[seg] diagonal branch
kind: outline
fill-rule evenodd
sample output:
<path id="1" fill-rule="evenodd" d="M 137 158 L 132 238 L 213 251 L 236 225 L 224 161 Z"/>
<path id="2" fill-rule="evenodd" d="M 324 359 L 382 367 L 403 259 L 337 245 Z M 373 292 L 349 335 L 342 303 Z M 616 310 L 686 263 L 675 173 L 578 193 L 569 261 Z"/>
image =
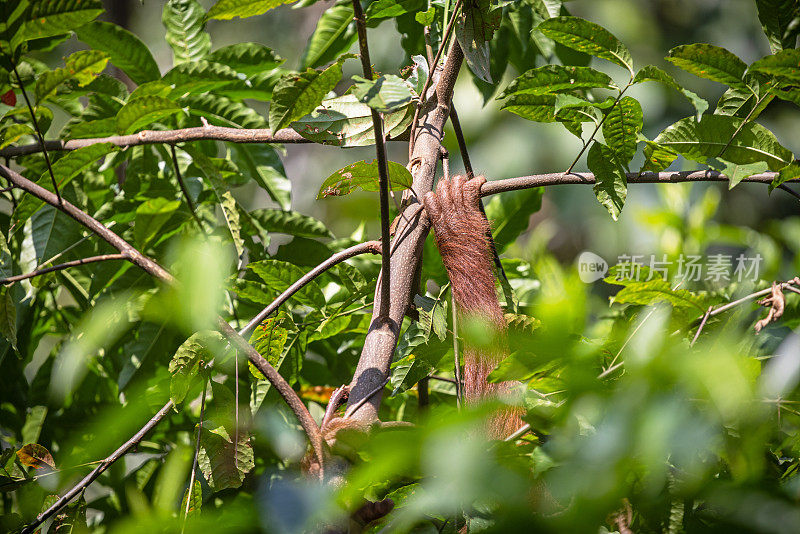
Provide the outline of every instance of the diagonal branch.
<path id="1" fill-rule="evenodd" d="M 251 330 L 271 314 L 287 300 L 304 286 L 324 272 L 337 264 L 355 256 L 366 253 L 381 254 L 381 243 L 377 241 L 368 241 L 348 248 L 333 255 L 310 271 L 291 285 L 277 297 L 266 307 L 253 318 L 250 322 L 239 331 L 239 334 L 243 336 Z"/>
<path id="2" fill-rule="evenodd" d="M 381 243 L 384 250 L 389 250 L 390 236 L 389 189 L 389 177 L 382 118 L 380 114 L 374 109 L 370 108 L 375 135 L 376 154 L 378 163 L 379 179 L 379 195 L 381 226 Z M 368 45 L 365 15 L 360 0 L 353 0 L 354 18 L 356 23 L 362 68 L 364 76 L 367 80 L 373 80 L 373 75 Z M 389 320 L 390 280 L 390 255 L 385 253 L 382 257 L 382 267 L 380 279 L 380 300 L 379 317 L 384 321 Z"/>
<path id="3" fill-rule="evenodd" d="M 107 254 L 74 260 L 59 264 L 53 266 L 35 270 L 28 273 L 0 279 L 0 284 L 7 285 L 19 281 L 43 275 L 51 272 L 63 270 L 71 267 L 84 265 L 92 263 L 110 260 L 120 260 L 127 259 L 126 254 Z"/>
<path id="4" fill-rule="evenodd" d="M 78 495 L 113 464 L 145 437 L 147 433 L 161 421 L 174 406 L 173 402 L 170 400 L 133 436 L 103 460 L 100 464 L 46 510 L 42 512 L 29 524 L 22 530 L 20 534 L 31 534 L 45 521 L 51 517 Z"/>
<path id="5" fill-rule="evenodd" d="M 174 278 L 162 267 L 154 261 L 140 252 L 101 223 L 66 200 L 59 201 L 55 194 L 45 189 L 5 166 L 0 165 L 0 174 L 12 183 L 20 188 L 62 211 L 109 243 L 133 263 L 156 278 L 170 284 L 175 282 Z M 222 318 L 218 316 L 218 329 L 237 348 L 247 354 L 248 359 L 255 365 L 276 389 L 295 414 L 308 437 L 319 461 L 323 465 L 323 457 L 322 438 L 318 427 L 307 409 L 297 394 L 281 375 L 243 338 Z"/>
<path id="6" fill-rule="evenodd" d="M 456 79 L 463 60 L 463 53 L 457 41 L 453 41 L 448 55 L 435 89 L 435 98 L 428 98 L 419 112 L 418 127 L 414 129 L 411 171 L 414 178 L 412 187 L 415 194 L 423 196 L 432 189 L 445 125 L 450 113 L 450 104 Z M 370 326 L 350 388 L 348 407 L 361 406 L 350 415 L 356 422 L 371 423 L 376 421 L 382 395 L 380 389 L 373 393 L 386 379 L 399 335 L 398 331 L 385 327 L 378 319 L 379 314 L 375 308 Z M 398 223 L 391 261 L 391 288 L 389 318 L 396 324 L 401 324 L 411 302 L 415 276 L 421 260 L 424 242 L 430 227 L 427 217 L 412 217 L 420 210 L 418 198 L 411 197 L 410 201 Z M 375 305 L 378 309 L 380 302 L 379 297 Z"/>

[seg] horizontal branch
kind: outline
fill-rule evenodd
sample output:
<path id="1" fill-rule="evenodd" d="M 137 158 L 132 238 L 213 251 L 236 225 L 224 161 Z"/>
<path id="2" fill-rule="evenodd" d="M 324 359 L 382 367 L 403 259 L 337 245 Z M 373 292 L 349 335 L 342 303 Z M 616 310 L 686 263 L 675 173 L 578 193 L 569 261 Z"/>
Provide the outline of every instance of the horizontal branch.
<path id="1" fill-rule="evenodd" d="M 535 175 L 488 181 L 481 187 L 481 197 L 494 194 L 536 187 L 563 185 L 592 185 L 596 183 L 595 175 L 591 173 L 554 173 Z M 730 179 L 725 174 L 712 170 L 697 171 L 632 173 L 626 174 L 628 183 L 671 183 L 694 182 L 726 182 Z M 777 172 L 765 172 L 744 178 L 742 182 L 770 184 L 778 174 Z M 797 180 L 793 180 L 785 183 L 793 183 Z"/>
<path id="2" fill-rule="evenodd" d="M 333 255 L 310 271 L 291 285 L 277 297 L 266 307 L 260 312 L 244 327 L 238 333 L 243 336 L 271 314 L 287 300 L 304 286 L 324 272 L 341 262 L 358 255 L 368 253 L 377 254 L 381 254 L 381 243 L 378 241 L 368 241 L 348 248 Z"/>
<path id="3" fill-rule="evenodd" d="M 79 259 L 59 264 L 49 267 L 35 270 L 28 273 L 0 279 L 0 284 L 4 285 L 46 274 L 52 272 L 66 269 L 71 267 L 109 260 L 122 260 L 127 259 L 126 254 L 108 254 Z"/>
<path id="4" fill-rule="evenodd" d="M 47 151 L 68 151 L 102 143 L 109 143 L 121 147 L 128 147 L 159 143 L 172 144 L 203 140 L 213 140 L 237 143 L 268 143 L 291 144 L 313 143 L 292 129 L 286 128 L 273 133 L 268 129 L 253 129 L 235 128 L 208 125 L 204 126 L 173 130 L 144 130 L 134 134 L 82 139 L 62 140 L 46 140 L 44 145 Z M 0 157 L 11 158 L 41 152 L 42 148 L 38 142 L 33 144 L 16 146 L 0 149 Z M 401 134 L 391 140 L 408 140 L 408 134 Z"/>

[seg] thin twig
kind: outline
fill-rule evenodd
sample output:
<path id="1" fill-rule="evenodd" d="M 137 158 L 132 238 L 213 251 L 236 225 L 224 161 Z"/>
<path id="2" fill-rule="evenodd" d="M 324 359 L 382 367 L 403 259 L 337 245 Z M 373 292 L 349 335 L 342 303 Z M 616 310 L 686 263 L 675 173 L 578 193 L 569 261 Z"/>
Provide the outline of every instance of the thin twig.
<path id="1" fill-rule="evenodd" d="M 457 408 L 461 409 L 462 396 L 463 392 L 461 372 L 460 354 L 458 336 L 458 316 L 455 304 L 455 300 L 451 297 L 452 320 L 453 326 L 453 338 L 454 360 L 454 374 L 456 389 L 456 394 Z"/>
<path id="2" fill-rule="evenodd" d="M 518 439 L 525 434 L 531 431 L 531 427 L 529 423 L 527 423 L 522 426 L 516 431 L 504 439 L 504 441 L 514 441 Z"/>
<path id="3" fill-rule="evenodd" d="M 379 176 L 379 194 L 381 229 L 381 241 L 383 250 L 390 250 L 390 227 L 391 223 L 389 209 L 389 177 L 383 129 L 383 120 L 380 114 L 374 109 L 370 108 L 375 136 L 375 142 Z M 353 0 L 354 18 L 356 23 L 362 68 L 364 76 L 367 80 L 373 80 L 373 75 L 369 52 L 365 17 L 360 0 Z M 384 321 L 389 321 L 390 297 L 391 283 L 390 278 L 390 258 L 388 254 L 382 256 L 382 266 L 380 280 L 380 289 L 381 294 L 379 315 Z"/>
<path id="4" fill-rule="evenodd" d="M 48 152 L 45 146 L 45 142 L 44 137 L 37 120 L 34 108 L 30 101 L 22 81 L 15 64 L 12 67 L 14 72 L 24 99 L 31 115 L 31 119 L 39 141 L 39 144 L 43 153 L 45 161 L 54 191 L 60 204 L 62 201 L 58 185 L 52 167 Z"/>
<path id="5" fill-rule="evenodd" d="M 90 484 L 95 480 L 109 467 L 143 439 L 147 433 L 161 421 L 174 406 L 173 402 L 170 400 L 133 436 L 102 461 L 98 466 L 47 509 L 41 513 L 21 531 L 21 534 L 31 534 L 45 521 L 56 513 L 72 499 L 79 494 Z"/>
<path id="6" fill-rule="evenodd" d="M 169 144 L 170 147 L 174 170 L 176 178 L 182 193 L 186 201 L 188 209 L 199 228 L 201 232 L 204 231 L 203 225 L 196 212 L 195 205 L 191 198 L 190 194 L 182 177 L 180 170 L 175 146 L 174 144 Z"/>
<path id="7" fill-rule="evenodd" d="M 577 163 L 583 154 L 593 141 L 595 136 L 596 135 L 610 113 L 617 105 L 626 91 L 633 83 L 633 77 L 629 82 L 619 93 L 613 104 L 611 106 L 604 114 L 602 119 L 597 123 L 595 128 L 589 138 L 583 143 L 583 147 L 565 172 L 565 174 L 569 174 Z"/>
<path id="8" fill-rule="evenodd" d="M 387 377 L 380 385 L 376 387 L 363 398 L 352 406 L 347 409 L 344 416 L 345 419 L 349 418 L 355 412 L 365 403 L 373 396 L 384 388 L 388 384 L 390 379 Z"/>
<path id="9" fill-rule="evenodd" d="M 348 248 L 333 255 L 310 271 L 291 285 L 252 319 L 239 331 L 239 335 L 243 336 L 250 332 L 256 326 L 299 290 L 322 273 L 339 263 L 358 255 L 368 253 L 377 254 L 381 254 L 381 244 L 377 241 L 368 241 Z"/>
<path id="10" fill-rule="evenodd" d="M 35 270 L 25 274 L 17 275 L 0 279 L 0 285 L 7 285 L 19 281 L 43 275 L 51 272 L 63 270 L 71 267 L 84 265 L 92 263 L 110 260 L 123 260 L 127 259 L 126 254 L 112 254 L 100 255 L 71 261 L 45 268 Z"/>
<path id="11" fill-rule="evenodd" d="M 183 534 L 188 516 L 191 500 L 192 489 L 195 481 L 199 455 L 202 427 L 204 419 L 204 415 L 208 383 L 208 380 L 204 378 L 202 395 L 201 400 L 200 415 L 193 459 L 188 489 L 187 490 L 187 500 L 182 524 L 181 533 Z M 198 365 L 202 367 L 204 362 L 200 361 Z M 237 439 L 235 448 L 238 449 L 238 441 Z"/>
<path id="12" fill-rule="evenodd" d="M 696 342 L 709 317 L 712 310 L 713 310 L 713 306 L 709 306 L 701 321 L 699 326 L 689 346 L 693 346 Z"/>

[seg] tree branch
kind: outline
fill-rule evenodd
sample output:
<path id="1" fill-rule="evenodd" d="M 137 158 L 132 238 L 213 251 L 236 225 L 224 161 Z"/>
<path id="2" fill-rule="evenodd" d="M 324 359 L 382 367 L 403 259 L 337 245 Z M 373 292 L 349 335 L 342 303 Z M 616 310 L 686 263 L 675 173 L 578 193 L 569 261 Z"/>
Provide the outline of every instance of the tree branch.
<path id="1" fill-rule="evenodd" d="M 435 90 L 436 98 L 430 98 L 425 101 L 419 116 L 419 124 L 414 128 L 413 151 L 411 159 L 411 171 L 414 178 L 412 188 L 416 195 L 423 195 L 432 189 L 445 124 L 450 114 L 450 103 L 456 79 L 463 60 L 463 53 L 455 40 L 452 45 Z M 382 395 L 380 388 L 374 395 L 369 396 L 386 380 L 399 334 L 377 320 L 380 302 L 376 302 L 373 318 L 350 388 L 348 410 L 359 404 L 359 409 L 353 411 L 350 418 L 361 422 L 370 423 L 376 421 Z M 419 209 L 419 198 L 410 198 L 410 202 L 399 222 L 395 233 L 396 237 L 391 258 L 391 288 L 389 318 L 396 324 L 401 323 L 411 301 L 415 275 L 421 260 L 423 247 L 430 225 L 427 217 L 412 217 Z M 369 402 L 360 403 L 367 397 Z"/>
<path id="2" fill-rule="evenodd" d="M 134 134 L 113 136 L 98 138 L 44 141 L 44 148 L 49 151 L 70 151 L 101 143 L 109 143 L 121 147 L 129 147 L 150 144 L 166 143 L 171 144 L 202 140 L 216 140 L 237 143 L 312 143 L 292 129 L 283 129 L 273 134 L 269 129 L 243 129 L 208 125 L 204 126 L 173 130 L 144 130 Z M 9 147 L 0 150 L 0 157 L 16 157 L 41 152 L 43 147 L 38 143 Z"/>
<path id="3" fill-rule="evenodd" d="M 375 135 L 375 144 L 379 175 L 379 194 L 381 229 L 381 243 L 384 250 L 389 250 L 390 236 L 389 187 L 388 165 L 387 161 L 382 116 L 374 109 L 370 108 Z M 367 80 L 373 80 L 373 75 L 367 39 L 366 21 L 360 0 L 353 0 L 354 18 L 356 23 L 362 68 L 364 76 Z M 386 254 L 382 256 L 382 266 L 379 289 L 381 296 L 380 300 L 379 317 L 384 321 L 389 321 L 389 307 L 391 280 L 390 275 L 390 255 Z"/>
<path id="4" fill-rule="evenodd" d="M 96 479 L 115 462 L 141 441 L 149 431 L 159 423 L 174 406 L 173 402 L 170 400 L 133 436 L 103 460 L 100 464 L 46 510 L 41 513 L 21 531 L 21 534 L 31 534 L 45 521 L 55 514 Z"/>
<path id="5" fill-rule="evenodd" d="M 108 254 L 95 256 L 71 261 L 45 268 L 35 270 L 28 273 L 0 279 L 0 284 L 4 285 L 46 274 L 52 272 L 66 269 L 71 267 L 109 260 L 122 260 L 127 259 L 126 254 Z"/>
<path id="6" fill-rule="evenodd" d="M 590 173 L 547 173 L 549 174 L 534 175 L 489 181 L 484 184 L 481 189 L 481 197 L 499 193 L 537 187 L 561 185 L 573 185 L 577 184 L 592 185 L 596 184 L 594 174 Z M 694 182 L 728 182 L 728 178 L 725 174 L 712 170 L 666 172 L 654 173 L 630 173 L 626 174 L 628 183 L 671 183 Z M 742 182 L 769 184 L 776 178 L 778 172 L 765 172 L 744 178 Z"/>
<path id="7" fill-rule="evenodd" d="M 133 263 L 156 278 L 171 284 L 175 282 L 174 278 L 163 268 L 151 259 L 145 256 L 124 240 L 95 219 L 64 199 L 60 204 L 56 195 L 6 167 L 0 164 L 0 175 L 20 188 L 62 211 L 109 243 Z M 293 411 L 307 435 L 321 466 L 324 461 L 321 434 L 314 420 L 298 395 L 280 374 L 222 318 L 218 316 L 218 329 L 233 345 L 247 354 L 248 358 L 276 389 Z"/>
<path id="8" fill-rule="evenodd" d="M 272 313 L 300 289 L 321 274 L 337 264 L 355 256 L 366 253 L 381 254 L 381 243 L 377 241 L 368 241 L 348 248 L 333 255 L 310 271 L 291 285 L 260 312 L 246 325 L 239 331 L 239 335 L 244 336 L 268 316 Z"/>

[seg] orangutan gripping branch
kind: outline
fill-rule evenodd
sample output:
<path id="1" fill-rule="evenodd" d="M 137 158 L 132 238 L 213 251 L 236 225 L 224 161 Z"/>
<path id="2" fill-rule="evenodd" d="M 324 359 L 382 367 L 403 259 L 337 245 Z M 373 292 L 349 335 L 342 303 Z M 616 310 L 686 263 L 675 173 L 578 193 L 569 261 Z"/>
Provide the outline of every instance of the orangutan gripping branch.
<path id="1" fill-rule="evenodd" d="M 494 276 L 492 271 L 493 261 L 490 245 L 489 223 L 480 210 L 480 187 L 487 181 L 482 175 L 468 181 L 464 176 L 456 176 L 451 180 L 443 179 L 438 184 L 435 192 L 428 192 L 424 198 L 424 206 L 433 226 L 436 242 L 451 283 L 454 300 L 462 317 L 480 317 L 502 333 L 506 331 L 506 322 L 496 294 Z M 491 350 L 481 350 L 468 346 L 464 349 L 464 388 L 467 401 L 473 402 L 509 389 L 513 383 L 487 383 L 487 377 L 503 356 L 504 351 L 502 347 Z M 498 439 L 508 436 L 523 424 L 516 409 L 504 410 L 493 417 L 488 426 L 489 437 Z"/>

